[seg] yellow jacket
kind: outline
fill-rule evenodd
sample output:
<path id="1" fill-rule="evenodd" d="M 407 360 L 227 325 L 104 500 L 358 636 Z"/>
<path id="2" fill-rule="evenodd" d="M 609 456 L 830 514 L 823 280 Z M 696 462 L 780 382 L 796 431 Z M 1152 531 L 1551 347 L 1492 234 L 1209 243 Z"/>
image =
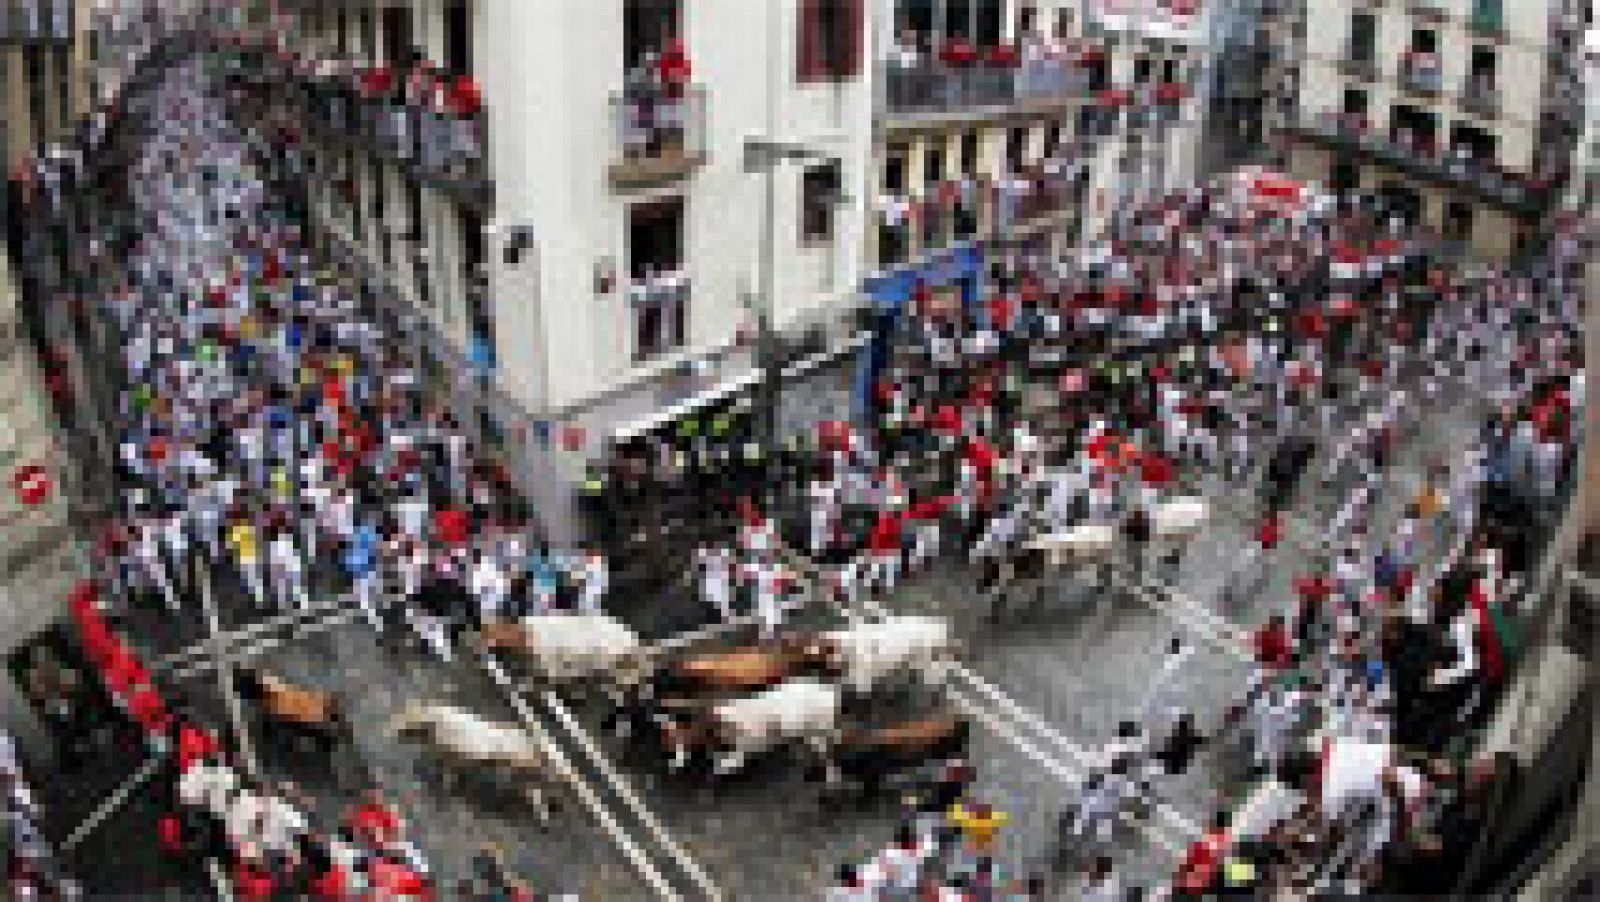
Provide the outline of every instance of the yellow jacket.
<path id="1" fill-rule="evenodd" d="M 238 559 L 243 562 L 252 562 L 257 558 L 258 552 L 257 541 L 253 526 L 248 523 L 238 523 L 230 527 L 228 533 L 228 541 Z"/>
<path id="2" fill-rule="evenodd" d="M 979 816 L 969 809 L 958 803 L 952 807 L 948 813 L 947 818 L 952 825 L 959 829 L 968 844 L 979 849 L 988 848 L 993 842 L 998 830 L 1008 821 L 1008 816 L 1003 812 L 991 809 L 987 816 Z"/>

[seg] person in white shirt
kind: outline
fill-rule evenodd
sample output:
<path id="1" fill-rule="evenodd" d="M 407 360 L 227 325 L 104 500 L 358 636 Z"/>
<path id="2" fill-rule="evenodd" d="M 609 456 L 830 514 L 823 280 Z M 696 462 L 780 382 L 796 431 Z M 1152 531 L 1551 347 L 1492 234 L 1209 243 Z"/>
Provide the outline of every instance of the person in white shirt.
<path id="1" fill-rule="evenodd" d="M 500 620 L 510 591 L 509 580 L 493 554 L 476 552 L 477 560 L 469 576 L 469 588 L 477 600 L 481 622 L 490 623 Z"/>
<path id="2" fill-rule="evenodd" d="M 602 614 L 602 602 L 608 587 L 608 576 L 606 564 L 602 555 L 595 551 L 591 551 L 584 555 L 582 589 L 579 604 L 580 612 L 592 616 Z"/>
<path id="3" fill-rule="evenodd" d="M 284 611 L 294 608 L 304 610 L 309 604 L 304 585 L 303 572 L 303 562 L 290 532 L 285 530 L 274 537 L 269 548 L 269 563 L 273 580 L 272 593 L 277 604 Z"/>
<path id="4" fill-rule="evenodd" d="M 309 824 L 305 815 L 285 798 L 279 794 L 267 793 L 261 799 L 258 820 L 258 834 L 260 843 L 264 850 L 270 854 L 293 858 L 297 853 L 297 839 L 307 833 Z"/>
<path id="5" fill-rule="evenodd" d="M 719 614 L 725 622 L 732 619 L 734 615 L 731 600 L 731 573 L 732 563 L 726 550 L 719 547 L 702 546 L 697 552 L 702 578 L 702 593 L 705 599 Z"/>

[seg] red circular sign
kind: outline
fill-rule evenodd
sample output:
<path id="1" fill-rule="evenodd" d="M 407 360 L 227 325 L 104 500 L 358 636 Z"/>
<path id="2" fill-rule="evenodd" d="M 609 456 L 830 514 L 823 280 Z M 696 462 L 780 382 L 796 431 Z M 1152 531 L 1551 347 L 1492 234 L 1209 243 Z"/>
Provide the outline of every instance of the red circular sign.
<path id="1" fill-rule="evenodd" d="M 22 503 L 31 506 L 39 505 L 48 498 L 52 488 L 52 481 L 44 466 L 35 464 L 22 467 L 15 472 L 12 479 L 12 485 Z"/>

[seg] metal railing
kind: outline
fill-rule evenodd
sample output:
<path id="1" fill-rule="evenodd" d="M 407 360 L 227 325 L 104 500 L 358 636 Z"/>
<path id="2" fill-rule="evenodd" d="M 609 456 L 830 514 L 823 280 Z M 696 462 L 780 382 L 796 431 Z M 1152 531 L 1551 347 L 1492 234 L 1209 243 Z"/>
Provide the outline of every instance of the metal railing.
<path id="1" fill-rule="evenodd" d="M 1414 92 L 1431 95 L 1436 95 L 1442 92 L 1443 82 L 1442 66 L 1436 61 L 1424 61 L 1417 57 L 1403 58 L 1399 71 L 1399 79 L 1403 87 Z"/>
<path id="2" fill-rule="evenodd" d="M 884 71 L 887 110 L 892 113 L 947 113 L 969 111 L 975 108 L 1004 106 L 1014 104 L 1018 98 L 1019 68 L 975 63 L 965 66 L 955 66 L 934 62 L 910 66 L 887 65 Z"/>
<path id="3" fill-rule="evenodd" d="M 1499 110 L 1499 93 L 1493 79 L 1469 79 L 1464 86 L 1459 98 L 1460 107 L 1467 112 L 1486 117 L 1498 116 Z"/>
<path id="4" fill-rule="evenodd" d="M 1482 201 L 1506 208 L 1523 215 L 1534 215 L 1547 208 L 1559 195 L 1551 186 L 1500 170 L 1490 162 L 1463 158 L 1452 158 L 1440 152 L 1435 142 L 1407 137 L 1402 129 L 1387 137 L 1376 134 L 1364 127 L 1360 117 L 1332 112 L 1324 112 L 1292 122 L 1292 128 L 1301 134 L 1342 150 L 1367 153 L 1383 164 L 1419 178 L 1446 182 L 1474 194 Z"/>
<path id="5" fill-rule="evenodd" d="M 675 350 L 683 345 L 687 337 L 688 315 L 692 286 L 687 278 L 641 279 L 628 287 L 627 294 L 630 309 L 635 322 L 633 356 L 634 362 L 641 362 Z"/>
<path id="6" fill-rule="evenodd" d="M 653 85 L 645 87 L 632 87 L 611 95 L 614 165 L 637 167 L 689 167 L 703 160 L 706 152 L 706 92 L 701 86 L 679 87 Z"/>

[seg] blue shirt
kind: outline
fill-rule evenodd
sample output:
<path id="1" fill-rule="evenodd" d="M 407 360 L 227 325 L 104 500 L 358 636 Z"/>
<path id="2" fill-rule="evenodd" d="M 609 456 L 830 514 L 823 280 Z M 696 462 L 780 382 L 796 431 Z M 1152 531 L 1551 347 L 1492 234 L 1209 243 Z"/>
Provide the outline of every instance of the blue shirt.
<path id="1" fill-rule="evenodd" d="M 369 574 L 376 568 L 376 550 L 378 539 L 376 532 L 370 525 L 363 524 L 357 528 L 345 552 L 343 561 L 346 571 L 353 577 L 361 577 Z"/>

